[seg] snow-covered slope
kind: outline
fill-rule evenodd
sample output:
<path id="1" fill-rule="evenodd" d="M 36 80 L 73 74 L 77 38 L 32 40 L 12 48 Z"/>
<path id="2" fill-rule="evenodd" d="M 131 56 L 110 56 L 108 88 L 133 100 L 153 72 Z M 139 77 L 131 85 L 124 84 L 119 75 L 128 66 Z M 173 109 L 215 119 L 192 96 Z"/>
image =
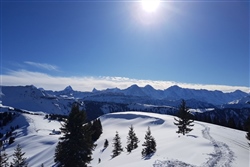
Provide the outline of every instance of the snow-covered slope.
<path id="1" fill-rule="evenodd" d="M 56 96 L 48 94 L 44 91 L 33 86 L 4 86 L 3 88 L 2 86 L 2 91 L 3 95 L 1 97 L 2 104 L 6 106 L 10 106 L 15 108 L 20 109 L 35 111 L 40 111 L 48 113 L 59 114 L 68 114 L 71 108 L 71 104 L 75 102 L 77 100 L 76 99 L 65 96 L 61 97 L 62 96 Z"/>
<path id="2" fill-rule="evenodd" d="M 15 130 L 13 133 L 15 137 L 15 142 L 9 145 L 7 140 L 5 146 L 5 151 L 9 157 L 9 162 L 13 161 L 11 156 L 14 152 L 14 150 L 19 143 L 22 148 L 22 151 L 25 152 L 24 158 L 26 157 L 30 167 L 37 167 L 42 165 L 43 163 L 45 167 L 53 166 L 54 162 L 53 158 L 54 156 L 54 151 L 58 141 L 59 135 L 49 135 L 53 129 L 58 130 L 61 126 L 60 122 L 56 121 L 51 121 L 44 119 L 44 115 L 35 115 L 25 114 L 21 114 L 13 121 L 7 126 L 0 130 L 2 134 L 9 130 L 11 126 L 13 127 L 17 125 L 19 126 L 19 129 Z"/>
<path id="3" fill-rule="evenodd" d="M 100 117 L 103 128 L 103 133 L 96 143 L 97 145 L 93 153 L 93 160 L 90 165 L 94 167 L 137 167 L 139 166 L 148 167 L 183 166 L 192 166 L 219 167 L 223 166 L 240 167 L 249 167 L 249 148 L 245 136 L 245 132 L 200 122 L 195 122 L 194 130 L 186 136 L 180 136 L 175 133 L 176 127 L 173 123 L 174 120 L 172 116 L 158 114 L 137 112 L 110 113 Z M 6 148 L 6 153 L 11 156 L 17 144 L 20 144 L 27 158 L 30 167 L 37 167 L 42 165 L 49 167 L 54 165 L 53 157 L 55 148 L 57 144 L 59 135 L 49 135 L 53 129 L 59 130 L 60 123 L 56 121 L 49 121 L 42 115 L 36 115 L 22 114 L 11 124 L 19 124 L 20 128 L 14 131 L 16 138 L 15 142 Z M 157 143 L 157 151 L 152 157 L 145 159 L 141 157 L 142 144 L 144 141 L 144 136 L 149 125 L 151 132 Z M 130 124 L 133 125 L 136 134 L 140 140 L 139 147 L 131 153 L 127 153 L 125 149 L 126 145 L 126 139 Z M 113 139 L 116 131 L 119 133 L 124 151 L 119 156 L 112 159 L 111 156 L 113 147 L 112 146 Z M 109 142 L 109 146 L 103 151 L 103 146 L 106 138 Z M 98 164 L 98 158 L 102 160 Z"/>
<path id="4" fill-rule="evenodd" d="M 248 96 L 246 96 L 240 99 L 238 99 L 223 105 L 224 108 L 250 108 L 250 95 Z"/>
<path id="5" fill-rule="evenodd" d="M 208 166 L 206 167 L 215 166 L 220 167 L 222 166 L 249 167 L 249 148 L 245 136 L 245 132 L 240 131 L 200 122 L 195 122 L 194 130 L 186 136 L 180 136 L 175 133 L 177 127 L 173 124 L 174 118 L 171 116 L 149 113 L 133 112 L 124 112 L 122 113 L 114 113 L 105 115 L 101 117 L 101 120 L 104 128 L 104 132 L 100 139 L 97 142 L 97 147 L 94 153 L 94 159 L 91 164 L 92 166 L 128 167 L 135 167 L 142 166 L 147 167 L 154 166 L 158 167 L 173 166 Z M 141 157 L 142 144 L 144 141 L 144 136 L 148 126 L 151 128 L 152 134 L 157 143 L 157 151 L 150 159 L 145 159 Z M 125 151 L 128 130 L 130 125 L 133 125 L 136 133 L 140 141 L 139 147 L 130 154 Z M 113 147 L 111 143 L 116 131 L 118 132 L 121 137 L 123 148 L 124 146 L 124 152 L 119 156 L 112 159 L 111 156 Z M 106 138 L 110 143 L 109 147 L 103 151 L 103 144 Z M 102 160 L 98 165 L 98 158 Z"/>

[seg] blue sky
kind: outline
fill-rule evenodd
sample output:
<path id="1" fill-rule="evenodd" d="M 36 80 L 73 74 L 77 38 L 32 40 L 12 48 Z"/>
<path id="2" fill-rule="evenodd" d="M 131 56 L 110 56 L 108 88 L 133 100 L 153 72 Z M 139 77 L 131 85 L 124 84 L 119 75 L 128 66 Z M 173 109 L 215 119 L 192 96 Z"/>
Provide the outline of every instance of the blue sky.
<path id="1" fill-rule="evenodd" d="M 245 1 L 184 1 L 162 1 L 154 12 L 149 13 L 143 10 L 141 1 L 126 0 L 76 1 L 8 1 L 1 1 L 1 85 L 22 85 L 31 84 L 48 89 L 60 89 L 71 84 L 75 89 L 90 90 L 96 87 L 100 89 L 111 87 L 125 87 L 133 83 L 141 85 L 151 84 L 157 88 L 163 89 L 173 84 L 178 84 L 185 87 L 200 88 L 222 89 L 223 86 L 242 89 L 249 90 L 249 18 L 249 2 Z"/>

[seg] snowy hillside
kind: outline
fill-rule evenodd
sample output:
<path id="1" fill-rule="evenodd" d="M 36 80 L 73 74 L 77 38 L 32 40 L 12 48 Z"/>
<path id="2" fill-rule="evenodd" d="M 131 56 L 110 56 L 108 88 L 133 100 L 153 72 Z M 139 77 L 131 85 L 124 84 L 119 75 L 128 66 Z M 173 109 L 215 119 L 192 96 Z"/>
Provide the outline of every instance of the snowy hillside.
<path id="1" fill-rule="evenodd" d="M 24 158 L 25 157 L 28 159 L 29 167 L 37 167 L 42 165 L 43 163 L 46 167 L 53 166 L 54 162 L 53 157 L 55 148 L 57 144 L 59 136 L 57 135 L 49 135 L 53 129 L 58 130 L 61 126 L 60 122 L 56 121 L 51 121 L 44 119 L 44 115 L 39 115 L 21 114 L 13 121 L 8 125 L 5 128 L 1 129 L 1 133 L 4 133 L 9 130 L 11 126 L 19 125 L 19 128 L 13 132 L 15 138 L 15 142 L 10 145 L 6 144 L 9 142 L 3 141 L 6 143 L 4 147 L 5 147 L 5 151 L 9 157 L 9 162 L 13 161 L 11 156 L 14 152 L 14 150 L 19 143 L 22 148 L 23 152 L 25 152 Z"/>
<path id="2" fill-rule="evenodd" d="M 75 102 L 77 100 L 73 98 L 69 98 L 68 96 L 55 96 L 47 94 L 46 92 L 31 85 L 32 86 L 4 86 L 2 87 L 2 91 L 3 95 L 1 97 L 2 104 L 6 106 L 11 106 L 15 108 L 20 109 L 35 111 L 40 111 L 48 113 L 57 114 L 68 114 L 71 108 L 71 104 Z"/>
<path id="3" fill-rule="evenodd" d="M 147 167 L 184 166 L 203 166 L 207 167 L 214 166 L 219 167 L 223 166 L 240 167 L 249 167 L 249 148 L 245 136 L 245 132 L 209 124 L 200 122 L 195 122 L 194 130 L 186 136 L 180 136 L 174 132 L 178 129 L 173 123 L 174 120 L 172 116 L 158 114 L 138 112 L 123 112 L 119 113 L 106 114 L 100 117 L 103 128 L 103 133 L 96 143 L 97 145 L 93 153 L 93 160 L 90 165 L 94 167 L 136 167 L 140 166 Z M 60 135 L 49 135 L 53 129 L 58 130 L 61 125 L 56 121 L 45 120 L 43 115 L 37 115 L 21 114 L 8 126 L 19 124 L 20 128 L 14 131 L 16 135 L 16 139 L 14 143 L 6 147 L 6 153 L 10 156 L 17 144 L 20 144 L 27 158 L 30 167 L 37 167 L 43 165 L 47 167 L 54 165 L 54 151 Z M 148 126 L 150 126 L 152 134 L 156 141 L 157 147 L 156 153 L 150 159 L 143 159 L 141 156 L 142 144 L 144 141 L 144 136 Z M 125 149 L 126 143 L 126 139 L 130 125 L 133 125 L 136 134 L 140 140 L 139 147 L 128 154 Z M 124 151 L 118 156 L 112 159 L 111 154 L 113 149 L 112 144 L 116 130 L 121 138 Z M 109 146 L 103 151 L 103 146 L 106 138 L 109 142 Z M 98 158 L 102 160 L 98 164 Z M 1 130 L 5 131 L 6 129 Z"/>
<path id="4" fill-rule="evenodd" d="M 122 113 L 116 113 L 104 115 L 101 119 L 104 128 L 104 132 L 100 139 L 97 142 L 98 145 L 94 153 L 95 158 L 92 163 L 93 166 L 111 166 L 128 167 L 126 166 L 135 167 L 142 166 L 146 167 L 153 166 L 157 167 L 170 166 L 216 166 L 220 167 L 223 166 L 234 166 L 249 167 L 249 148 L 245 136 L 245 132 L 240 131 L 204 123 L 198 122 L 195 123 L 194 129 L 188 136 L 180 136 L 175 133 L 176 127 L 173 123 L 173 117 L 171 116 L 157 114 L 137 112 L 124 112 Z M 130 125 L 133 125 L 136 133 L 140 140 L 139 147 L 130 154 L 124 151 L 120 156 L 111 159 L 112 143 L 116 130 L 121 137 L 123 147 L 126 147 L 126 139 L 128 131 Z M 153 136 L 156 140 L 157 144 L 157 151 L 150 159 L 142 159 L 141 154 L 142 147 L 141 145 L 144 141 L 144 136 L 148 126 L 150 126 Z M 106 150 L 102 151 L 105 138 L 110 142 L 109 146 Z M 101 162 L 99 165 L 97 159 L 101 157 Z"/>

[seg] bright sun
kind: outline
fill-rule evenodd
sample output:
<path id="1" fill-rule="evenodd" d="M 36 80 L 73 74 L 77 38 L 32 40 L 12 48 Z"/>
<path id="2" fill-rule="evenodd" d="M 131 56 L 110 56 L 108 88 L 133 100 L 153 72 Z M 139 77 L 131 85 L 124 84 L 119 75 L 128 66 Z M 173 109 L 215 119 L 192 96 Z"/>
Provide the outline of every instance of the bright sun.
<path id="1" fill-rule="evenodd" d="M 160 3 L 160 0 L 141 0 L 143 9 L 147 12 L 152 12 L 156 11 L 156 10 L 158 7 Z"/>

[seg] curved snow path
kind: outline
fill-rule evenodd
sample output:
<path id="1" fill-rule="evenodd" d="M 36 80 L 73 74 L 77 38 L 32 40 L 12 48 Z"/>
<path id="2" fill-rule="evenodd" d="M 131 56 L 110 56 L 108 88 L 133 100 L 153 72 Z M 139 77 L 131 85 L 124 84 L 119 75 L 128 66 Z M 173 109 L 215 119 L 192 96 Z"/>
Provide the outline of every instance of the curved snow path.
<path id="1" fill-rule="evenodd" d="M 216 152 L 209 155 L 211 156 L 208 161 L 203 163 L 201 166 L 202 167 L 231 167 L 231 162 L 233 161 L 234 155 L 233 151 L 231 151 L 228 145 L 222 142 L 218 141 L 215 140 L 210 134 L 210 129 L 209 127 L 205 125 L 200 123 L 195 123 L 204 127 L 205 129 L 202 130 L 202 135 L 203 137 L 211 142 L 214 148 L 215 151 Z M 157 160 L 153 165 L 153 167 L 197 167 L 194 165 L 188 164 L 184 162 L 182 162 L 178 160 L 171 160 L 163 161 Z"/>
<path id="2" fill-rule="evenodd" d="M 234 157 L 234 155 L 233 151 L 231 151 L 227 144 L 223 143 L 224 142 L 216 141 L 210 134 L 210 128 L 204 125 L 205 124 L 199 124 L 205 128 L 202 132 L 203 137 L 211 142 L 214 148 L 215 152 L 216 153 L 210 154 L 212 158 L 208 158 L 210 159 L 201 166 L 208 167 L 212 167 L 210 166 L 217 167 L 228 167 L 232 166 L 230 165 Z"/>

